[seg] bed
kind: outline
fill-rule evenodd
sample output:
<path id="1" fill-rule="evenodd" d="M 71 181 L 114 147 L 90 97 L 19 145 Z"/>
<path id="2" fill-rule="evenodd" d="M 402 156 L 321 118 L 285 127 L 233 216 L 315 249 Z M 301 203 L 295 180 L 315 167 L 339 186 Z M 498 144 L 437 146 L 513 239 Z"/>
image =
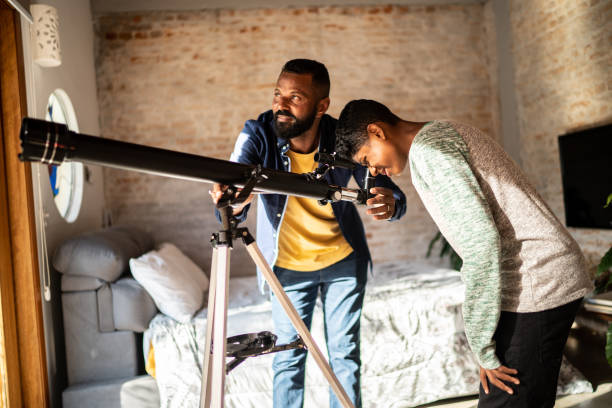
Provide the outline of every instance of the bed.
<path id="1" fill-rule="evenodd" d="M 411 407 L 447 398 L 478 394 L 478 364 L 469 349 L 463 328 L 461 310 L 464 289 L 458 272 L 417 262 L 393 262 L 378 265 L 369 279 L 362 316 L 362 394 L 364 407 Z M 189 323 L 180 323 L 160 313 L 154 317 L 144 335 L 144 355 L 154 362 L 156 379 L 162 407 L 198 407 L 207 311 L 204 307 Z M 225 407 L 272 407 L 272 354 L 249 358 L 228 374 L 226 381 Z M 256 277 L 231 278 L 228 317 L 228 336 L 268 330 L 273 332 L 269 300 L 258 293 Z M 310 356 L 307 362 L 305 407 L 328 407 L 328 384 Z M 592 392 L 592 386 L 569 362 L 563 361 L 558 387 L 558 394 Z M 321 349 L 325 351 L 321 309 L 318 304 L 311 332 Z"/>

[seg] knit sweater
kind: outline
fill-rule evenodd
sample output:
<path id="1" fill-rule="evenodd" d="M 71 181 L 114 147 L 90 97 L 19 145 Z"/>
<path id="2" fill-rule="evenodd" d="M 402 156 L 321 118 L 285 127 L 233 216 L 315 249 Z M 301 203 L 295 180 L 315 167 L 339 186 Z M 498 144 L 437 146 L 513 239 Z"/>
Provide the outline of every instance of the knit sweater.
<path id="1" fill-rule="evenodd" d="M 463 315 L 466 335 L 471 348 L 484 368 L 491 369 L 499 367 L 500 362 L 495 353 L 494 334 L 501 310 L 521 313 L 542 311 L 562 305 L 582 297 L 592 290 L 592 284 L 579 246 L 541 198 L 518 167 L 495 141 L 476 128 L 454 122 L 434 121 L 425 125 L 414 138 L 409 155 L 409 159 L 412 181 L 426 208 L 449 243 L 463 260 L 461 275 L 465 285 Z"/>

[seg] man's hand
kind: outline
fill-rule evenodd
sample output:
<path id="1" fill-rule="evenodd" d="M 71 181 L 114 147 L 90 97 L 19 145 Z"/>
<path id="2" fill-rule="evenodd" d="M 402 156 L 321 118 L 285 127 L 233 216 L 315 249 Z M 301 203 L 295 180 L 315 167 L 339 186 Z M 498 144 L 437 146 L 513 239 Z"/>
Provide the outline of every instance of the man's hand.
<path id="1" fill-rule="evenodd" d="M 393 196 L 393 192 L 391 189 L 383 187 L 374 187 L 370 189 L 370 193 L 375 194 L 375 196 L 367 200 L 366 205 L 375 207 L 367 210 L 366 213 L 372 215 L 375 220 L 385 220 L 390 218 L 393 216 L 395 209 L 395 199 Z"/>
<path id="2" fill-rule="evenodd" d="M 513 394 L 513 390 L 502 381 L 511 382 L 518 385 L 520 382 L 518 378 L 514 377 L 518 372 L 517 370 L 500 365 L 500 367 L 491 370 L 480 367 L 480 380 L 486 394 L 490 393 L 488 384 L 489 382 L 498 388 L 510 394 Z"/>
<path id="3" fill-rule="evenodd" d="M 223 193 L 228 187 L 227 185 L 223 185 L 215 183 L 212 190 L 208 190 L 214 203 L 217 204 Z M 236 215 L 242 212 L 243 208 L 253 200 L 253 194 L 250 194 L 248 198 L 244 202 L 237 206 L 233 208 L 233 215 Z M 238 188 L 235 194 L 237 196 L 242 189 Z"/>

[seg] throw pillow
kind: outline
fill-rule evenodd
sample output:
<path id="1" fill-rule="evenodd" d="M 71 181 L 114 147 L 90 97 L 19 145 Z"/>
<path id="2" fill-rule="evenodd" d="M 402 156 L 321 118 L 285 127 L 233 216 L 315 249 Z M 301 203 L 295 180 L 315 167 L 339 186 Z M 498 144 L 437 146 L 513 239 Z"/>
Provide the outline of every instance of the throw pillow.
<path id="1" fill-rule="evenodd" d="M 175 246 L 170 243 L 163 243 L 158 250 L 151 251 L 137 258 L 132 258 L 129 262 L 132 275 L 150 294 L 159 310 L 163 313 L 182 323 L 188 322 L 195 313 L 202 307 L 205 297 L 205 293 L 208 289 L 208 279 L 204 272 Z"/>

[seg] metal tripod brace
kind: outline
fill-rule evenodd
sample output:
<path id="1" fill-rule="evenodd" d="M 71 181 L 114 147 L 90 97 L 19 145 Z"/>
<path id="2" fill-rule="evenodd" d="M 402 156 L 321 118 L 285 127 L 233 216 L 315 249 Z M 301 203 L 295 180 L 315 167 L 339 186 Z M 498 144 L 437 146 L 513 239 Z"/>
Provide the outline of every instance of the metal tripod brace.
<path id="1" fill-rule="evenodd" d="M 237 197 L 234 196 L 236 189 L 229 186 L 217 204 L 222 219 L 223 229 L 212 236 L 213 250 L 209 289 L 208 309 L 200 403 L 200 408 L 222 408 L 224 404 L 224 393 L 226 372 L 227 336 L 227 317 L 230 262 L 230 252 L 234 239 L 242 239 L 250 256 L 263 273 L 264 278 L 288 316 L 306 348 L 311 352 L 321 371 L 344 408 L 355 408 L 312 337 L 308 329 L 290 301 L 277 278 L 260 251 L 254 239 L 247 228 L 237 228 L 237 221 L 233 214 L 231 205 L 244 202 L 258 183 L 266 177 L 261 171 L 261 167 L 257 167 L 253 171 L 249 180 Z"/>

